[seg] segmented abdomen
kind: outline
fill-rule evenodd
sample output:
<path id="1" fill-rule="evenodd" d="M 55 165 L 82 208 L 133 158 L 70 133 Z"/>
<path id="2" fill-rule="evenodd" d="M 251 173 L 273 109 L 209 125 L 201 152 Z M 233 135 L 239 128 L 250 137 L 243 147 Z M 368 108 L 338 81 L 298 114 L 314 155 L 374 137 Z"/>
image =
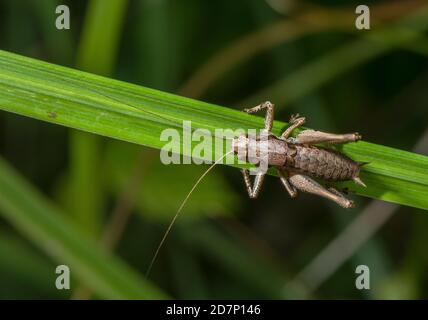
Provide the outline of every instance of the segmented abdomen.
<path id="1" fill-rule="evenodd" d="M 343 155 L 330 150 L 304 145 L 289 145 L 289 155 L 285 166 L 292 171 L 292 170 L 315 177 L 330 181 L 338 181 L 349 180 L 358 175 L 359 169 L 359 164 L 344 155 Z"/>

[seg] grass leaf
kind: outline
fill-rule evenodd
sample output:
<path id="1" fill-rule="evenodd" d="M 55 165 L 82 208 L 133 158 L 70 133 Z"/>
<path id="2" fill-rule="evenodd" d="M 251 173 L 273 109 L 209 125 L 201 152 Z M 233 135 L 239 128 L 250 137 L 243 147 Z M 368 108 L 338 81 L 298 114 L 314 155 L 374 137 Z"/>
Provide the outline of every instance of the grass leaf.
<path id="1" fill-rule="evenodd" d="M 83 283 L 89 287 L 100 297 L 110 299 L 128 299 L 161 298 L 165 297 L 161 291 L 140 277 L 123 262 L 106 252 L 90 240 L 85 237 L 67 217 L 55 208 L 4 161 L 0 158 L 0 214 L 19 230 L 27 236 L 48 253 L 60 264 L 65 264 L 70 267 L 71 277 L 75 276 Z M 56 270 L 52 269 L 52 275 Z"/>
<path id="2" fill-rule="evenodd" d="M 162 131 L 168 128 L 175 128 L 182 133 L 182 122 L 186 120 L 192 121 L 192 128 L 207 128 L 213 135 L 215 129 L 222 128 L 238 129 L 263 128 L 263 118 L 234 110 L 115 80 L 106 78 L 24 57 L 0 50 L 0 109 L 101 135 L 160 149 L 164 144 L 159 138 Z M 361 142 L 345 145 L 341 150 L 356 161 L 367 161 L 371 163 L 363 168 L 362 177 L 369 188 L 363 189 L 350 184 L 350 189 L 362 195 L 428 210 L 428 157 L 367 142 Z M 287 123 L 275 121 L 273 132 L 278 135 Z M 188 155 L 187 151 L 181 148 L 181 152 Z"/>
<path id="3" fill-rule="evenodd" d="M 72 213 L 83 229 L 92 234 L 98 233 L 102 223 L 102 209 L 105 201 L 103 188 L 101 183 L 102 175 L 97 169 L 101 161 L 101 144 L 100 137 L 83 133 L 79 131 L 70 131 L 70 171 L 68 179 L 69 196 L 73 199 L 80 199 L 80 201 L 68 201 L 68 210 Z M 77 65 L 79 69 L 103 75 L 111 74 L 119 45 L 122 26 L 128 1 L 124 0 L 115 0 L 107 2 L 100 0 L 91 0 L 88 5 L 77 52 Z M 108 25 L 104 21 L 109 21 Z M 98 52 L 103 52 L 102 56 Z"/>

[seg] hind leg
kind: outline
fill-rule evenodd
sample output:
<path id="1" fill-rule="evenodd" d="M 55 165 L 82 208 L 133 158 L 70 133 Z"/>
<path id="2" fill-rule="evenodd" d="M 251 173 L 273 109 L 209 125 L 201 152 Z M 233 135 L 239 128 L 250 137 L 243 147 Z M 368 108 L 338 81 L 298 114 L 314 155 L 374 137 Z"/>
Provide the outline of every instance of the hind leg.
<path id="1" fill-rule="evenodd" d="M 278 168 L 278 172 L 280 179 L 280 180 L 289 194 L 291 198 L 293 198 L 297 197 L 297 192 L 296 188 L 292 185 L 290 183 L 288 180 L 288 178 L 285 173 L 285 172 L 279 169 Z"/>
<path id="2" fill-rule="evenodd" d="M 255 178 L 253 186 L 252 185 L 249 170 L 243 168 L 242 172 L 244 179 L 245 184 L 250 198 L 257 198 L 261 190 L 265 175 L 265 173 L 258 173 L 255 177 Z"/>
<path id="3" fill-rule="evenodd" d="M 337 189 L 333 187 L 329 187 L 328 189 L 327 187 L 327 190 L 337 195 L 338 196 L 339 196 L 346 199 L 345 194 L 347 192 L 346 190 L 341 192 L 342 191 L 340 191 Z"/>
<path id="4" fill-rule="evenodd" d="M 354 202 L 346 198 L 341 194 L 339 196 L 337 189 L 333 192 L 329 190 L 322 186 L 314 180 L 307 176 L 299 174 L 293 174 L 289 179 L 290 183 L 298 189 L 302 191 L 318 195 L 333 201 L 345 208 L 354 208 Z"/>
<path id="5" fill-rule="evenodd" d="M 358 133 L 340 134 L 335 134 L 318 131 L 312 130 L 304 130 L 297 135 L 295 139 L 296 143 L 309 144 L 328 143 L 339 144 L 349 142 L 354 142 L 359 140 L 363 137 Z"/>

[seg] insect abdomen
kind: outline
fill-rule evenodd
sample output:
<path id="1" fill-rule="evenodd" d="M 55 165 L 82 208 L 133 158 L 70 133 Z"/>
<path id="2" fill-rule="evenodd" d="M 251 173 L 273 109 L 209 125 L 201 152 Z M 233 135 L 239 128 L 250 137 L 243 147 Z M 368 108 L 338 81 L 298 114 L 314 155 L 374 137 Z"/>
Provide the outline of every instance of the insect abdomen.
<path id="1" fill-rule="evenodd" d="M 299 172 L 328 181 L 338 181 L 349 180 L 359 175 L 359 164 L 344 155 L 328 150 L 310 146 L 302 145 L 295 145 L 295 153 L 291 170 L 294 168 Z"/>

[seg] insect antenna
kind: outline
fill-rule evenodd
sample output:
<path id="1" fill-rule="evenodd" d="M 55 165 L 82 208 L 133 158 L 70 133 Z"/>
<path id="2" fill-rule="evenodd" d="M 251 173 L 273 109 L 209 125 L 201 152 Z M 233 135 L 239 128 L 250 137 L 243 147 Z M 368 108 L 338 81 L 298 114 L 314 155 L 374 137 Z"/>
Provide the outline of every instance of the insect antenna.
<path id="1" fill-rule="evenodd" d="M 181 204 L 170 223 L 159 244 L 152 258 L 148 268 L 146 272 L 146 278 L 148 277 L 153 266 L 162 247 L 175 222 L 189 198 L 198 185 L 202 180 L 216 165 L 222 161 L 225 157 L 233 152 L 233 149 L 222 156 L 213 163 L 199 178 L 193 186 Z"/>
<path id="2" fill-rule="evenodd" d="M 218 164 L 227 156 L 233 152 L 233 150 L 230 150 L 214 162 L 199 178 L 193 186 L 181 204 L 170 223 L 159 244 L 151 260 L 148 268 L 146 272 L 146 277 L 148 277 L 152 268 L 163 245 L 174 224 L 182 210 L 189 198 L 203 178 Z M 150 114 L 167 121 L 176 125 L 179 123 L 176 119 L 172 119 L 151 111 L 145 110 L 136 106 L 100 92 L 97 90 L 86 88 L 87 90 L 104 97 L 116 102 L 130 107 L 140 111 L 144 113 Z"/>

